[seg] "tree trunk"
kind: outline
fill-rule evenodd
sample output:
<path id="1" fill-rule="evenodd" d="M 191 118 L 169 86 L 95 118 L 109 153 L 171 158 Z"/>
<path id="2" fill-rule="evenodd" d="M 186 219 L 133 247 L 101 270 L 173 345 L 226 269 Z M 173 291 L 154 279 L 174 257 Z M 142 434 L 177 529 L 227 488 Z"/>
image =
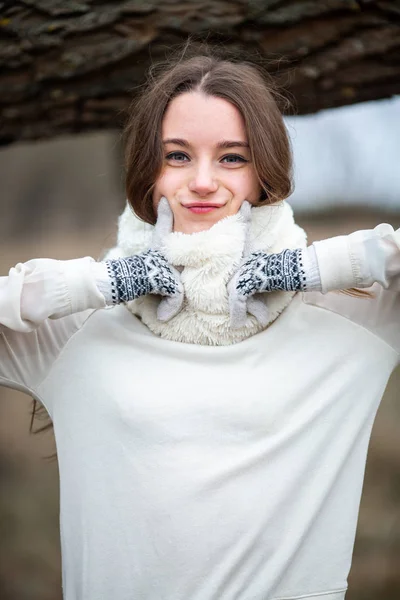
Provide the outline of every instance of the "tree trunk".
<path id="1" fill-rule="evenodd" d="M 269 68 L 288 91 L 297 113 L 315 112 L 320 109 L 389 96 L 400 92 L 400 1 L 351 0 L 123 0 L 114 2 L 87 0 L 0 0 L 0 104 L 2 111 L 0 143 L 4 145 L 18 140 L 41 139 L 57 135 L 120 126 L 122 111 L 134 94 L 133 88 L 142 82 L 150 61 L 166 57 L 170 46 L 183 41 L 192 33 L 226 45 L 256 50 L 265 57 L 273 59 Z"/>

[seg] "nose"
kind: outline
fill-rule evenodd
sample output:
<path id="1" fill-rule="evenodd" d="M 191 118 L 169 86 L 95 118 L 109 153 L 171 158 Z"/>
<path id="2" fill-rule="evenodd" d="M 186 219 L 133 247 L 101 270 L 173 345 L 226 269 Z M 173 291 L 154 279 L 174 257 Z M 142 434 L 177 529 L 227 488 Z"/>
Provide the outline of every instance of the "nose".
<path id="1" fill-rule="evenodd" d="M 197 165 L 188 186 L 190 191 L 196 193 L 200 196 L 205 196 L 218 190 L 218 184 L 215 178 L 215 175 L 213 171 L 212 165 L 203 163 L 198 165 Z"/>

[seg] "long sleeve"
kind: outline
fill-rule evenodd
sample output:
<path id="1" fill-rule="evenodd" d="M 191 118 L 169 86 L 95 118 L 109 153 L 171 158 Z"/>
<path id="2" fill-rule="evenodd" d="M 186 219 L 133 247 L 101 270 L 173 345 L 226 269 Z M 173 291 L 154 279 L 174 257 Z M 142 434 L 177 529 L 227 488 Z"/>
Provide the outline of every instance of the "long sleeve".
<path id="1" fill-rule="evenodd" d="M 100 289 L 107 284 L 105 267 L 89 257 L 63 261 L 49 259 L 36 259 L 18 264 L 10 270 L 9 275 L 0 278 L 0 384 L 30 391 L 44 378 L 59 354 L 72 335 L 79 329 L 93 309 L 106 307 L 106 300 Z"/>
<path id="2" fill-rule="evenodd" d="M 103 308 L 106 304 L 104 296 L 98 288 L 91 264 L 95 262 L 91 257 L 62 261 L 51 259 L 34 259 L 24 263 L 20 263 L 11 269 L 7 277 L 0 277 L 0 324 L 15 331 L 28 332 L 36 328 L 47 318 L 58 318 L 85 310 L 89 308 Z"/>
<path id="3" fill-rule="evenodd" d="M 319 276 L 319 288 L 315 272 L 308 265 L 305 275 L 307 281 L 307 271 L 314 274 L 314 285 L 306 289 L 302 300 L 309 304 L 313 304 L 340 314 L 356 324 L 367 330 L 393 348 L 400 358 L 400 229 L 396 230 L 390 225 L 383 223 L 373 229 L 357 231 L 348 235 L 339 236 L 316 242 L 310 248 L 314 247 Z M 350 288 L 370 288 L 371 294 L 367 296 L 350 296 L 333 292 Z"/>
<path id="4" fill-rule="evenodd" d="M 321 289 L 324 294 L 332 290 L 347 289 L 353 287 L 364 288 L 369 287 L 378 282 L 385 290 L 400 291 L 400 228 L 396 232 L 391 225 L 383 223 L 370 230 L 360 230 L 346 236 L 338 236 L 314 243 L 320 278 Z"/>

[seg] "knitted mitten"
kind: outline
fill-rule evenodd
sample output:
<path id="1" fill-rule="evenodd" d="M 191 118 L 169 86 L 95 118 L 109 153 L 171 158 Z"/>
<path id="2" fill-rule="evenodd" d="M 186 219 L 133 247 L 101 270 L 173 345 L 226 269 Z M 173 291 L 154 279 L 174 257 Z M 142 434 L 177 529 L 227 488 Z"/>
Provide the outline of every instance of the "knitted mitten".
<path id="1" fill-rule="evenodd" d="M 270 254 L 260 251 L 248 254 L 251 219 L 251 206 L 247 201 L 242 204 L 240 212 L 246 224 L 247 232 L 246 242 L 241 265 L 227 285 L 231 320 L 231 327 L 238 328 L 245 324 L 248 313 L 254 315 L 262 325 L 268 323 L 268 309 L 265 303 L 253 295 L 263 292 L 280 291 L 297 291 L 305 289 L 305 276 L 302 263 L 303 255 L 303 250 L 299 248 L 294 250 L 286 249 L 276 254 Z"/>
<path id="2" fill-rule="evenodd" d="M 184 293 L 179 271 L 169 264 L 160 250 L 164 237 L 173 230 L 173 215 L 167 200 L 164 196 L 159 203 L 157 222 L 155 226 L 151 249 L 131 257 L 115 259 L 105 261 L 111 282 L 112 303 L 117 304 L 131 301 L 141 296 L 149 294 L 157 294 L 165 297 L 159 306 L 157 315 L 160 320 L 167 321 L 177 314 L 182 308 Z"/>
<path id="3" fill-rule="evenodd" d="M 232 327 L 239 327 L 243 325 L 246 319 L 246 311 L 254 315 L 262 324 L 268 315 L 268 308 L 263 303 L 263 308 L 253 302 L 257 299 L 251 297 L 256 293 L 276 291 L 304 291 L 306 287 L 306 279 L 302 265 L 302 249 L 298 248 L 293 250 L 287 249 L 277 254 L 269 254 L 262 252 L 253 252 L 246 260 L 228 284 L 228 292 Z"/>

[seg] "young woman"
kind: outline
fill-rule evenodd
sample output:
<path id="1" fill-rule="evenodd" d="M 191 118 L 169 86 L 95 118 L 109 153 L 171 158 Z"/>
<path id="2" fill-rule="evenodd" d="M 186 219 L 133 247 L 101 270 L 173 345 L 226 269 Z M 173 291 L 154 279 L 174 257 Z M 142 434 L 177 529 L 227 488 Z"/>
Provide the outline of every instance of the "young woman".
<path id="1" fill-rule="evenodd" d="M 16 266 L 0 282 L 0 382 L 26 392 L 45 406 L 54 424 L 60 473 L 60 509 L 64 599 L 69 600 L 258 600 L 283 599 L 344 600 L 350 566 L 368 443 L 375 413 L 391 372 L 400 361 L 400 233 L 387 224 L 307 245 L 305 232 L 296 225 L 286 198 L 291 190 L 291 159 L 288 137 L 267 77 L 256 65 L 214 56 L 209 52 L 179 59 L 151 77 L 132 107 L 126 141 L 128 206 L 119 221 L 118 244 L 102 262 L 88 257 L 66 261 L 39 258 Z M 371 290 L 342 293 L 354 287 Z"/>

